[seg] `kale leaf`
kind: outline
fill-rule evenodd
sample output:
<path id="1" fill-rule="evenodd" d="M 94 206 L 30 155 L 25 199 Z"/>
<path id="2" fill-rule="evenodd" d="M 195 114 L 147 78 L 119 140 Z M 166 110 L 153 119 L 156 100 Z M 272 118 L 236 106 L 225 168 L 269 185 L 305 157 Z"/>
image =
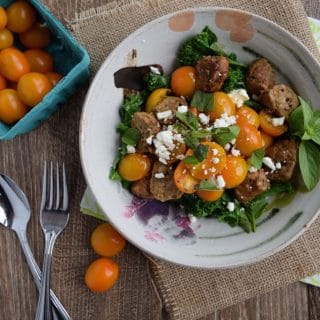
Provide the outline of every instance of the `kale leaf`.
<path id="1" fill-rule="evenodd" d="M 150 91 L 152 91 L 159 88 L 168 88 L 170 83 L 170 81 L 169 76 L 165 75 L 157 74 L 150 72 L 144 77 L 144 81 L 145 81 L 147 85 L 147 89 Z"/>
<path id="2" fill-rule="evenodd" d="M 224 83 L 222 90 L 228 93 L 236 89 L 242 89 L 246 87 L 245 84 L 245 79 L 246 69 L 240 66 L 234 66 L 230 64 L 229 67 L 228 76 Z"/>

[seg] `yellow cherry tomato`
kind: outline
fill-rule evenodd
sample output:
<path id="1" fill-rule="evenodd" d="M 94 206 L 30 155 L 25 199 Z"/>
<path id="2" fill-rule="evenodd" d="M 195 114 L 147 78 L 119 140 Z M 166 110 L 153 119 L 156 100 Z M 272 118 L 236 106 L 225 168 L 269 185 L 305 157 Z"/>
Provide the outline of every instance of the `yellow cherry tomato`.
<path id="1" fill-rule="evenodd" d="M 199 184 L 199 180 L 195 179 L 190 173 L 189 169 L 183 161 L 180 161 L 180 162 L 175 170 L 174 175 L 174 179 L 177 189 L 184 193 L 191 194 L 195 192 L 196 190 L 196 186 Z"/>
<path id="2" fill-rule="evenodd" d="M 245 179 L 247 174 L 247 170 L 248 170 L 246 161 L 242 158 L 229 155 L 228 154 L 225 167 L 222 171 L 222 175 L 226 184 L 225 188 L 233 188 L 241 184 Z"/>
<path id="3" fill-rule="evenodd" d="M 0 30 L 4 29 L 6 27 L 7 23 L 7 14 L 5 9 L 1 6 L 0 7 Z"/>
<path id="4" fill-rule="evenodd" d="M 132 154 L 128 154 L 120 161 L 119 166 L 119 172 L 120 174 L 125 180 L 130 181 L 136 181 L 141 179 L 146 176 L 149 172 L 151 167 L 151 162 L 149 158 L 145 155 L 143 155 L 138 153 L 134 153 Z"/>
<path id="5" fill-rule="evenodd" d="M 182 66 L 177 69 L 172 73 L 171 78 L 171 88 L 173 92 L 176 96 L 179 96 L 192 97 L 195 91 L 195 68 L 191 66 Z"/>
<path id="6" fill-rule="evenodd" d="M 262 131 L 261 133 L 260 131 L 260 133 L 262 140 L 262 146 L 263 148 L 267 148 L 272 145 L 273 141 L 273 137 L 267 134 Z"/>
<path id="7" fill-rule="evenodd" d="M 255 126 L 257 129 L 259 126 L 259 122 L 260 124 L 259 117 L 259 116 L 255 110 L 251 108 L 246 106 L 241 106 L 243 107 L 239 108 L 237 112 L 236 111 L 237 123 L 241 126 L 242 124 L 246 124 L 248 123 Z"/>
<path id="8" fill-rule="evenodd" d="M 263 111 L 262 110 L 259 114 L 260 122 L 260 126 L 263 131 L 269 135 L 275 137 L 279 136 L 285 133 L 287 130 L 288 129 L 286 125 L 274 126 L 272 123 L 272 117 L 267 113 Z"/>
<path id="9" fill-rule="evenodd" d="M 198 196 L 199 197 L 203 200 L 211 202 L 220 199 L 223 194 L 224 190 L 222 189 L 220 190 L 209 190 L 211 191 L 203 190 L 198 190 L 196 193 Z"/>
<path id="10" fill-rule="evenodd" d="M 147 99 L 145 109 L 146 112 L 153 112 L 154 110 L 154 109 L 159 102 L 170 93 L 170 90 L 166 88 L 158 88 L 151 93 Z"/>
<path id="11" fill-rule="evenodd" d="M 227 114 L 228 116 L 235 115 L 236 113 L 236 107 L 233 101 L 232 100 L 226 93 L 222 92 L 215 92 L 214 95 L 214 102 L 213 111 L 210 112 L 210 116 L 211 120 L 214 120 L 220 118 L 222 114 Z"/>
<path id="12" fill-rule="evenodd" d="M 13 45 L 14 39 L 12 32 L 5 28 L 1 30 L 0 31 L 0 50 L 11 47 Z"/>
<path id="13" fill-rule="evenodd" d="M 22 44 L 27 48 L 32 49 L 41 49 L 45 47 L 49 44 L 51 38 L 51 34 L 49 29 L 42 23 L 39 22 L 35 22 L 30 29 L 23 33 L 19 34 L 19 39 Z"/>

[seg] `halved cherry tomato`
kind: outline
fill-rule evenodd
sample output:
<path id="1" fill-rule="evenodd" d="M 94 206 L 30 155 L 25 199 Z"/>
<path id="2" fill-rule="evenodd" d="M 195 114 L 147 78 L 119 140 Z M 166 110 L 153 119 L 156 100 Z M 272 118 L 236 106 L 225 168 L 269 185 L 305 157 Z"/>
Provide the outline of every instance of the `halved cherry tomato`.
<path id="1" fill-rule="evenodd" d="M 179 96 L 192 97 L 195 91 L 195 68 L 191 66 L 183 66 L 178 68 L 172 73 L 171 78 L 171 86 L 173 93 L 177 96 Z"/>
<path id="2" fill-rule="evenodd" d="M 195 193 L 203 200 L 208 201 L 210 202 L 218 200 L 222 195 L 224 191 L 223 189 L 219 190 L 209 190 L 211 191 L 203 190 L 199 190 Z"/>
<path id="3" fill-rule="evenodd" d="M 53 71 L 53 59 L 51 55 L 45 51 L 44 50 L 36 49 L 29 49 L 31 50 L 26 50 L 24 53 L 29 63 L 31 68 L 31 72 L 35 72 L 46 73 Z"/>
<path id="4" fill-rule="evenodd" d="M 262 140 L 262 147 L 267 148 L 271 145 L 272 145 L 273 141 L 273 137 L 272 137 L 269 135 L 268 135 L 262 131 L 261 133 L 260 131 L 260 133 Z"/>
<path id="5" fill-rule="evenodd" d="M 237 123 L 241 126 L 243 123 L 244 125 L 248 123 L 254 125 L 257 129 L 259 126 L 259 116 L 255 110 L 251 108 L 246 106 L 241 106 L 243 107 L 239 108 L 236 114 L 237 119 Z"/>
<path id="6" fill-rule="evenodd" d="M 26 114 L 27 110 L 27 108 L 25 104 L 21 101 L 16 90 L 10 89 L 5 89 L 0 91 L 0 120 L 6 123 L 7 124 L 12 124 L 19 120 L 20 119 Z"/>
<path id="7" fill-rule="evenodd" d="M 174 174 L 174 179 L 177 189 L 184 193 L 191 194 L 195 192 L 196 191 L 196 187 L 199 183 L 199 180 L 198 180 L 191 176 L 191 175 L 188 168 L 184 162 L 180 160 L 180 162 L 176 168 Z"/>
<path id="8" fill-rule="evenodd" d="M 117 254 L 122 251 L 125 245 L 125 239 L 108 223 L 103 223 L 98 226 L 93 232 L 91 236 L 91 244 L 94 251 L 99 255 L 108 257 L 113 256 Z"/>
<path id="9" fill-rule="evenodd" d="M 195 178 L 199 180 L 208 179 L 209 177 L 218 173 L 224 168 L 226 161 L 226 153 L 224 149 L 218 143 L 206 141 L 201 143 L 209 148 L 208 153 L 206 159 L 199 163 L 195 165 L 189 165 L 191 175 Z"/>
<path id="10" fill-rule="evenodd" d="M 16 1 L 11 4 L 7 9 L 7 16 L 8 20 L 7 23 L 7 27 L 10 31 L 18 33 L 25 32 L 33 25 L 36 20 L 36 12 L 34 8 L 25 1 Z"/>
<path id="11" fill-rule="evenodd" d="M 248 170 L 246 161 L 241 157 L 236 157 L 228 154 L 227 158 L 226 165 L 221 174 L 222 174 L 223 177 L 226 184 L 225 188 L 233 188 L 241 184 L 245 179 L 247 174 L 247 170 Z"/>
<path id="12" fill-rule="evenodd" d="M 6 88 L 7 86 L 7 82 L 5 78 L 4 77 L 0 75 L 0 90 L 2 90 Z"/>
<path id="13" fill-rule="evenodd" d="M 119 274 L 119 269 L 118 264 L 107 258 L 99 258 L 91 263 L 88 268 L 85 275 L 85 282 L 87 286 L 91 291 L 96 292 L 103 292 L 111 288 L 116 282 L 118 278 Z"/>
<path id="14" fill-rule="evenodd" d="M 222 114 L 227 114 L 228 116 L 237 114 L 236 113 L 236 108 L 234 103 L 232 100 L 226 93 L 222 92 L 215 92 L 214 95 L 214 102 L 213 111 L 210 112 L 210 116 L 211 120 L 214 120 L 220 118 Z"/>
<path id="15" fill-rule="evenodd" d="M 0 52 L 0 73 L 6 78 L 12 81 L 17 82 L 20 78 L 22 76 L 29 72 L 30 72 L 30 66 L 24 54 L 20 50 L 13 48 L 6 48 Z"/>
<path id="16" fill-rule="evenodd" d="M 1 30 L 0 31 L 0 50 L 11 47 L 13 45 L 14 39 L 12 32 L 5 28 Z"/>
<path id="17" fill-rule="evenodd" d="M 248 124 L 240 126 L 240 131 L 238 136 L 236 140 L 236 148 L 240 151 L 242 155 L 246 156 L 250 156 L 252 152 L 262 147 L 262 139 L 260 133 L 255 126 L 254 126 L 250 124 Z"/>
<path id="18" fill-rule="evenodd" d="M 149 158 L 145 155 L 143 155 L 138 153 L 134 153 L 132 154 L 128 154 L 120 161 L 119 166 L 119 172 L 120 174 L 125 180 L 130 181 L 136 181 L 141 179 L 146 176 L 149 172 L 151 167 L 151 162 Z"/>
<path id="19" fill-rule="evenodd" d="M 153 112 L 154 109 L 159 102 L 170 93 L 170 90 L 166 88 L 158 88 L 151 93 L 147 99 L 145 109 L 146 112 Z"/>
<path id="20" fill-rule="evenodd" d="M 50 42 L 51 37 L 51 33 L 49 29 L 45 26 L 45 24 L 39 22 L 35 22 L 30 29 L 23 33 L 19 34 L 19 39 L 22 44 L 27 48 L 32 49 L 41 49 L 47 46 Z"/>
<path id="21" fill-rule="evenodd" d="M 287 130 L 288 129 L 286 125 L 276 126 L 275 127 L 272 123 L 272 118 L 270 115 L 263 111 L 262 110 L 259 114 L 260 122 L 260 126 L 263 131 L 269 135 L 275 137 L 279 136 L 285 133 Z"/>
<path id="22" fill-rule="evenodd" d="M 57 84 L 63 77 L 61 74 L 54 72 L 48 72 L 50 73 L 45 73 L 45 76 L 49 79 L 53 86 L 56 86 Z"/>
<path id="23" fill-rule="evenodd" d="M 4 29 L 6 27 L 7 23 L 7 14 L 5 10 L 1 5 L 0 7 L 0 30 Z"/>

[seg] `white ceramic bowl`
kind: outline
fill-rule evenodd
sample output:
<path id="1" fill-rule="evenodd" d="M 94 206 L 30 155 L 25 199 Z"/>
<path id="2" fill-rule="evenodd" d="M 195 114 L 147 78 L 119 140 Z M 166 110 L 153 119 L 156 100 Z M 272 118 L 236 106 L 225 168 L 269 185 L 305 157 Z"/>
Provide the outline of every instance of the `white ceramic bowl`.
<path id="1" fill-rule="evenodd" d="M 260 220 L 256 233 L 248 234 L 239 228 L 232 228 L 213 219 L 200 219 L 194 224 L 168 206 L 133 198 L 132 194 L 121 188 L 120 184 L 108 179 L 109 172 L 120 141 L 115 128 L 119 120 L 118 109 L 123 99 L 123 91 L 114 87 L 113 76 L 114 72 L 126 66 L 127 58 L 134 48 L 137 52 L 136 65 L 143 65 L 157 63 L 162 65 L 166 73 L 170 73 L 175 65 L 177 51 L 183 40 L 201 31 L 206 24 L 217 34 L 219 42 L 225 46 L 226 51 L 235 52 L 242 63 L 250 63 L 255 57 L 246 47 L 270 60 L 277 69 L 278 80 L 289 82 L 299 95 L 310 100 L 316 107 L 320 99 L 320 69 L 319 65 L 304 46 L 293 36 L 277 25 L 261 17 L 237 10 L 217 8 L 198 8 L 167 15 L 150 22 L 126 38 L 106 59 L 93 81 L 85 102 L 80 126 L 80 147 L 83 170 L 88 184 L 101 208 L 110 222 L 133 244 L 150 254 L 174 263 L 193 267 L 208 268 L 232 267 L 254 262 L 271 255 L 285 247 L 306 229 L 316 217 L 317 211 L 320 206 L 319 185 L 311 192 L 297 194 L 294 200 L 276 215 L 264 214 Z"/>

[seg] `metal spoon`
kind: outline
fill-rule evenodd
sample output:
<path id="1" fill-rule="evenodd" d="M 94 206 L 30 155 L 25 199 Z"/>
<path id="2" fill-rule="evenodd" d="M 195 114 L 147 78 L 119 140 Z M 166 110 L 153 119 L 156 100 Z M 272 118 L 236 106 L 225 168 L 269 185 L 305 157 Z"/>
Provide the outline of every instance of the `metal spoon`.
<path id="1" fill-rule="evenodd" d="M 38 290 L 39 291 L 41 287 L 41 272 L 34 258 L 27 239 L 26 232 L 31 210 L 27 199 L 24 193 L 14 181 L 8 177 L 0 173 L 0 223 L 5 227 L 15 231 L 21 244 L 22 249 L 26 259 L 27 263 L 32 274 Z M 55 308 L 53 308 L 53 316 L 55 320 L 63 319 L 64 320 L 70 320 L 70 317 L 59 300 L 51 290 L 50 294 L 52 303 Z"/>

